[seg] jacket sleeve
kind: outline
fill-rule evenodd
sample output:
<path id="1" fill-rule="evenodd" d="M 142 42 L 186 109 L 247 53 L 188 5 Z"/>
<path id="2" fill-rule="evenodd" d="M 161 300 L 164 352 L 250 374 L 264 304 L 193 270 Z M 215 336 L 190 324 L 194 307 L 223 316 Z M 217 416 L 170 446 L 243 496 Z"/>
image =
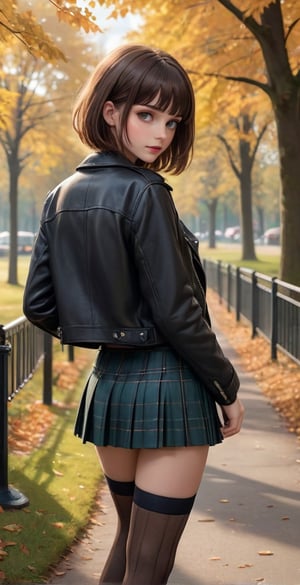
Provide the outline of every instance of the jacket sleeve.
<path id="1" fill-rule="evenodd" d="M 41 227 L 35 243 L 30 263 L 23 299 L 23 310 L 26 317 L 36 326 L 59 338 L 58 331 L 58 327 L 59 323 L 54 290 L 49 259 L 49 253 L 46 236 L 43 231 L 43 227 Z"/>
<path id="2" fill-rule="evenodd" d="M 233 366 L 225 356 L 206 318 L 206 309 L 205 294 L 203 290 L 203 302 L 200 302 L 198 293 L 196 298 L 191 275 L 187 265 L 184 250 L 185 243 L 175 207 L 169 190 L 164 185 L 152 185 L 141 194 L 134 214 L 135 256 L 142 292 L 150 306 L 155 324 L 169 344 L 182 356 L 203 382 L 205 386 L 218 404 L 227 405 L 235 401 L 240 381 Z"/>

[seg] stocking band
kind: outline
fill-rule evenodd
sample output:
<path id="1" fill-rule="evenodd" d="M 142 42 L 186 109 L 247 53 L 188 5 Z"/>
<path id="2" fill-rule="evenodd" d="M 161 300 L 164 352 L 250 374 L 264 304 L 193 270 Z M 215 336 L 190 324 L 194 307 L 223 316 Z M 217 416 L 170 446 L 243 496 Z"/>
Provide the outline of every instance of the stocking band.
<path id="1" fill-rule="evenodd" d="M 144 491 L 136 486 L 134 492 L 134 503 L 138 506 L 147 510 L 157 512 L 162 514 L 179 515 L 189 514 L 193 506 L 196 495 L 188 498 L 174 498 L 162 496 Z"/>
<path id="2" fill-rule="evenodd" d="M 105 475 L 110 491 L 113 493 L 120 495 L 128 496 L 132 496 L 134 492 L 135 486 L 135 482 L 133 481 L 126 482 L 118 481 L 112 479 Z"/>

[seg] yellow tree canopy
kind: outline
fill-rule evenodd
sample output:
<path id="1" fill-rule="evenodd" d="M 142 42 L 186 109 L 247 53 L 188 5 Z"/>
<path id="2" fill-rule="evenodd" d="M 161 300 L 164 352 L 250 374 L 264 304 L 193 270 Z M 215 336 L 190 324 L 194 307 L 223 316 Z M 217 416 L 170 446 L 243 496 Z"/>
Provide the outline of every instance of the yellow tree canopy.
<path id="1" fill-rule="evenodd" d="M 64 52 L 57 46 L 52 36 L 47 33 L 44 29 L 42 23 L 33 10 L 28 9 L 29 2 L 24 2 L 24 0 L 1 0 L 0 13 L 0 43 L 9 44 L 13 36 L 17 38 L 27 49 L 33 56 L 46 59 L 48 61 L 57 61 L 59 58 L 65 60 Z M 77 29 L 82 29 L 86 32 L 99 32 L 100 28 L 96 21 L 96 17 L 93 11 L 98 3 L 94 0 L 83 0 L 77 5 L 76 0 L 47 0 L 52 7 L 57 16 L 58 20 L 66 23 Z"/>

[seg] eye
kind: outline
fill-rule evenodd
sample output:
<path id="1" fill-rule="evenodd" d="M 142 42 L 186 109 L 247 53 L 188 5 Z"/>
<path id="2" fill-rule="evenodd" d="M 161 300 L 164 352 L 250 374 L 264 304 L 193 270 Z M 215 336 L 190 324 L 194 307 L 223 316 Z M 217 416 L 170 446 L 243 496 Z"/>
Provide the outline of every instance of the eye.
<path id="1" fill-rule="evenodd" d="M 147 122 L 152 120 L 152 114 L 148 111 L 142 111 L 137 113 L 138 117 Z"/>
<path id="2" fill-rule="evenodd" d="M 174 131 L 177 127 L 180 121 L 178 120 L 172 119 L 167 122 L 167 126 L 168 128 L 173 130 L 174 128 Z"/>

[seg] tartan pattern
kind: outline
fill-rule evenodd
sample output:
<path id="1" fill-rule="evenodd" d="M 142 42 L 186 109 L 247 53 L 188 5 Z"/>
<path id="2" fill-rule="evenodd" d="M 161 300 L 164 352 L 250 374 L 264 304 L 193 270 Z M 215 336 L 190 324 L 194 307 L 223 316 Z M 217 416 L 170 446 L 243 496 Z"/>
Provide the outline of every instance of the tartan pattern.
<path id="1" fill-rule="evenodd" d="M 219 419 L 214 401 L 184 361 L 169 347 L 135 350 L 111 349 L 103 347 L 100 351 L 95 365 L 85 387 L 79 408 L 75 428 L 75 434 L 82 438 L 84 442 L 88 441 L 100 446 L 108 445 L 126 448 L 157 448 L 166 446 L 213 445 L 222 441 Z"/>

